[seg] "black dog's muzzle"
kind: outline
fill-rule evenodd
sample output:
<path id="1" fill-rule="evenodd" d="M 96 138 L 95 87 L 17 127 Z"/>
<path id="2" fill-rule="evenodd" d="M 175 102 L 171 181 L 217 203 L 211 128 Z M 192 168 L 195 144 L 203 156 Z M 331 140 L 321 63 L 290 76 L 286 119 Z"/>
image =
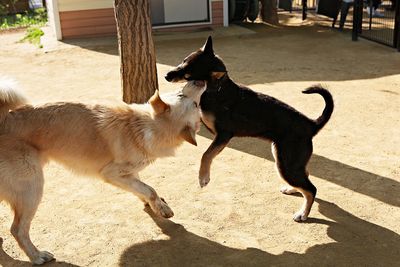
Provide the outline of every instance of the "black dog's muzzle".
<path id="1" fill-rule="evenodd" d="M 184 69 L 178 67 L 170 71 L 166 74 L 165 79 L 169 82 L 176 82 L 184 80 L 187 80 L 187 74 L 186 74 Z"/>

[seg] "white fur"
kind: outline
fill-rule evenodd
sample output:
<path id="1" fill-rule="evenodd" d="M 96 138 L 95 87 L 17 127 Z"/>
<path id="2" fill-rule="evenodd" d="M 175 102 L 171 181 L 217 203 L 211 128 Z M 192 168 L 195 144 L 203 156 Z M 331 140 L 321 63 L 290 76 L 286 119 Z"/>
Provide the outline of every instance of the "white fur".
<path id="1" fill-rule="evenodd" d="M 0 75 L 0 109 L 0 114 L 3 113 L 2 110 L 7 110 L 5 109 L 11 110 L 16 108 L 26 103 L 27 103 L 27 101 L 22 91 L 18 86 L 17 82 L 15 80 L 5 77 L 1 77 Z M 1 115 L 0 116 L 0 121 L 2 120 Z"/>
<path id="2" fill-rule="evenodd" d="M 44 181 L 42 168 L 46 159 L 53 159 L 77 172 L 95 176 L 109 183 L 131 192 L 151 207 L 156 214 L 167 218 L 173 216 L 173 212 L 153 188 L 139 180 L 139 172 L 158 158 L 172 155 L 175 150 L 185 140 L 193 144 L 187 137 L 186 131 L 194 132 L 200 121 L 200 114 L 197 102 L 206 87 L 196 87 L 191 81 L 185 85 L 188 96 L 181 96 L 176 93 L 165 97 L 170 105 L 165 104 L 157 92 L 147 104 L 127 105 L 123 103 L 112 107 L 101 105 L 92 106 L 79 103 L 56 103 L 36 107 L 28 106 L 9 112 L 25 103 L 25 99 L 12 80 L 2 79 L 0 83 L 0 199 L 9 203 L 14 212 L 14 220 L 10 231 L 33 264 L 42 264 L 52 259 L 54 255 L 45 251 L 39 251 L 30 240 L 29 233 L 30 225 L 42 197 Z"/>

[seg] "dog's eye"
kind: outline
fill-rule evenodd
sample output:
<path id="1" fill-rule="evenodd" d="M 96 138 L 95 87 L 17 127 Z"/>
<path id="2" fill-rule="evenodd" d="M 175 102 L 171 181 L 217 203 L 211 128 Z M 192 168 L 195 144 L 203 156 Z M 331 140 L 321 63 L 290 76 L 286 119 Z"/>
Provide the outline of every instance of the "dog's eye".
<path id="1" fill-rule="evenodd" d="M 198 108 L 198 104 L 195 102 L 193 102 L 194 107 L 197 108 Z"/>

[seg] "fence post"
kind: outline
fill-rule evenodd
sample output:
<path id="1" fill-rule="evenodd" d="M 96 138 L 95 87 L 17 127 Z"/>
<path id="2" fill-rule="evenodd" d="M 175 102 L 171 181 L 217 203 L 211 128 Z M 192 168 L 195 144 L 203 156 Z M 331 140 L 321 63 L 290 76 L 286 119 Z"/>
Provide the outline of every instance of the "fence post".
<path id="1" fill-rule="evenodd" d="M 394 43 L 393 43 L 395 48 L 400 52 L 400 0 L 396 0 L 398 1 L 395 4 L 395 19 L 394 36 Z"/>
<path id="2" fill-rule="evenodd" d="M 358 31 L 360 17 L 359 10 L 360 0 L 354 0 L 353 13 L 353 17 L 352 34 L 352 41 L 357 41 L 358 39 L 359 29 Z M 362 17 L 361 18 L 362 20 Z"/>
<path id="3" fill-rule="evenodd" d="M 305 20 L 307 17 L 307 0 L 302 0 L 302 20 Z"/>

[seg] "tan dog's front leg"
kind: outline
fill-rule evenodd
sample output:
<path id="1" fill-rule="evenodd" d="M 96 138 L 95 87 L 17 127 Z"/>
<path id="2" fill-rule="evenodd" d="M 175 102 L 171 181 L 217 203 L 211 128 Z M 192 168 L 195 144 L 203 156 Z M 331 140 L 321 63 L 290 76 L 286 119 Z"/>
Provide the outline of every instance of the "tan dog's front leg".
<path id="1" fill-rule="evenodd" d="M 171 218 L 174 214 L 171 209 L 163 199 L 161 199 L 153 188 L 139 180 L 138 175 L 134 168 L 132 168 L 133 164 L 131 163 L 111 163 L 102 169 L 101 173 L 104 178 L 106 182 L 112 184 L 132 193 L 142 200 L 144 203 L 149 204 L 151 208 L 156 214 L 165 218 Z"/>

